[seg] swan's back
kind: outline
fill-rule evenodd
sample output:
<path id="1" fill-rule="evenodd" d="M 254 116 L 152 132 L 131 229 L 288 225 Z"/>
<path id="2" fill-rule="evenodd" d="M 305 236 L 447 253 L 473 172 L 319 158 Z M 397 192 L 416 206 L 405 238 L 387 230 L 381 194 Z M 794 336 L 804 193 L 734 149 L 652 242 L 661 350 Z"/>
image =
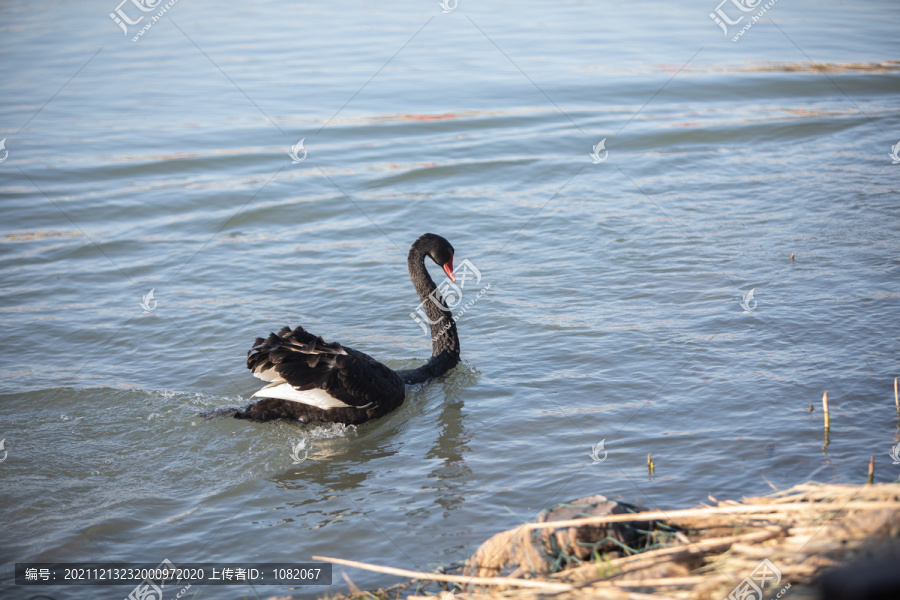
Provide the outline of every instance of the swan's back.
<path id="1" fill-rule="evenodd" d="M 402 404 L 405 396 L 404 382 L 395 372 L 366 354 L 343 346 L 336 342 L 329 343 L 299 327 L 291 330 L 288 326 L 264 339 L 258 337 L 248 354 L 247 365 L 253 374 L 270 383 L 253 395 L 263 399 L 236 414 L 237 418 L 259 421 L 266 421 L 281 418 L 291 418 L 306 422 L 319 421 L 340 422 L 350 424 L 360 423 L 390 412 Z"/>

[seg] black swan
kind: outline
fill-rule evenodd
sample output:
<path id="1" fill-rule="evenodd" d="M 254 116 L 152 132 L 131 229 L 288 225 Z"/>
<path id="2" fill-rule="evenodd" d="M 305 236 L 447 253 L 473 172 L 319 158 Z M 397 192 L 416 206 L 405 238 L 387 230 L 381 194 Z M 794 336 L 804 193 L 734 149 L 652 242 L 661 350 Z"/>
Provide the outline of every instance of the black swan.
<path id="1" fill-rule="evenodd" d="M 253 395 L 262 398 L 235 414 L 235 418 L 257 421 L 267 421 L 284 418 L 308 422 L 334 422 L 348 424 L 359 424 L 382 416 L 399 407 L 405 399 L 405 385 L 422 383 L 446 373 L 459 362 L 460 348 L 456 325 L 449 310 L 445 310 L 431 298 L 437 288 L 425 266 L 426 255 L 442 267 L 451 281 L 456 281 L 453 272 L 453 248 L 447 240 L 438 235 L 426 233 L 412 244 L 407 261 L 410 276 L 431 325 L 433 353 L 429 362 L 415 369 L 395 371 L 362 352 L 343 346 L 336 342 L 327 343 L 298 326 L 293 331 L 287 326 L 265 339 L 257 338 L 248 354 L 247 365 L 254 375 L 270 383 Z"/>

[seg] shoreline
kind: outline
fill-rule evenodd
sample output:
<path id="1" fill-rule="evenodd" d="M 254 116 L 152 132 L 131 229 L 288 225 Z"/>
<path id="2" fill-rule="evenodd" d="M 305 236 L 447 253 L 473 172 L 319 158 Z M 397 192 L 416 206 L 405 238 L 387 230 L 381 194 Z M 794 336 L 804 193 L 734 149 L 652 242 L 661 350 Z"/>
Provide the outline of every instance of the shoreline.
<path id="1" fill-rule="evenodd" d="M 821 598 L 820 586 L 840 586 L 848 577 L 866 566 L 845 566 L 860 557 L 886 555 L 900 547 L 900 486 L 895 483 L 856 485 L 808 482 L 765 496 L 723 501 L 679 511 L 633 511 L 631 506 L 595 496 L 553 508 L 536 521 L 499 533 L 486 540 L 466 562 L 437 573 L 427 573 L 325 557 L 313 557 L 345 565 L 343 576 L 352 589 L 347 593 L 320 595 L 328 600 L 450 600 L 489 600 L 552 597 L 564 600 L 595 598 L 675 598 L 722 599 L 740 591 L 758 590 L 764 598 Z M 375 590 L 358 590 L 347 575 L 348 567 L 398 575 L 407 581 Z M 552 517 L 572 513 L 598 513 L 566 519 Z M 639 548 L 629 547 L 623 540 L 644 544 Z"/>

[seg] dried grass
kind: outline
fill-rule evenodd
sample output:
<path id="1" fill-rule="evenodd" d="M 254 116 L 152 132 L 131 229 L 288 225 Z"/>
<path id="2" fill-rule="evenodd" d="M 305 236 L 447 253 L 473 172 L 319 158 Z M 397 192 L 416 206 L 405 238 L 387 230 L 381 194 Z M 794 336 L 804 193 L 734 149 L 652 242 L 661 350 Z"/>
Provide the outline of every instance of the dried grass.
<path id="1" fill-rule="evenodd" d="M 900 539 L 900 484 L 880 484 L 860 486 L 819 484 L 810 482 L 766 496 L 746 498 L 741 502 L 726 501 L 694 509 L 602 515 L 524 524 L 491 537 L 473 554 L 459 574 L 441 574 L 440 580 L 456 582 L 462 588 L 454 593 L 455 600 L 545 599 L 576 600 L 599 598 L 638 600 L 646 598 L 711 600 L 724 598 L 766 558 L 779 569 L 783 582 L 791 583 L 791 599 L 816 597 L 809 585 L 827 569 L 850 560 L 879 540 Z M 623 532 L 612 527 L 619 522 L 645 533 L 640 549 L 622 543 Z M 427 583 L 438 578 L 428 573 L 404 572 Z M 398 573 L 396 569 L 354 563 L 362 569 Z M 399 588 L 396 595 L 365 593 L 368 597 L 401 597 Z M 409 598 L 422 599 L 424 583 Z M 588 557 L 584 547 L 593 549 Z M 531 589 L 535 584 L 547 587 Z"/>

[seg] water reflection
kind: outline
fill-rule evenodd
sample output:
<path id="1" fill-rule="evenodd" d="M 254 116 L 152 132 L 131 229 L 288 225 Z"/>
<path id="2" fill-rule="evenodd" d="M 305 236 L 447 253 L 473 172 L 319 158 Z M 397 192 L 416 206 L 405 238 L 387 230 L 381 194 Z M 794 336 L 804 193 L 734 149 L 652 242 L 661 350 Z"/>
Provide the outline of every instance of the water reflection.
<path id="1" fill-rule="evenodd" d="M 442 409 L 438 421 L 440 425 L 439 433 L 426 457 L 439 459 L 441 464 L 430 472 L 427 478 L 438 481 L 436 487 L 430 488 L 436 495 L 434 503 L 442 507 L 445 519 L 451 514 L 452 510 L 461 506 L 464 501 L 463 484 L 472 473 L 465 461 L 465 454 L 471 451 L 468 444 L 473 434 L 464 426 L 462 409 L 464 404 L 462 399 L 447 403 Z"/>
<path id="2" fill-rule="evenodd" d="M 379 476 L 393 469 L 410 470 L 408 454 L 421 454 L 426 462 L 435 466 L 423 477 L 434 482 L 433 486 L 423 486 L 418 490 L 429 493 L 445 519 L 464 502 L 465 485 L 473 473 L 464 460 L 474 433 L 467 425 L 463 399 L 464 390 L 477 384 L 478 372 L 463 364 L 441 380 L 409 391 L 406 407 L 378 421 L 353 429 L 354 434 L 313 439 L 307 460 L 267 479 L 283 489 L 297 492 L 305 497 L 288 503 L 296 519 L 313 528 L 319 528 L 338 518 L 359 513 L 362 509 L 354 492 L 365 488 L 367 497 L 384 490 Z M 422 435 L 421 441 L 432 439 L 427 449 L 416 451 L 416 440 L 404 442 L 406 430 L 411 428 L 433 430 L 437 435 Z M 412 501 L 405 513 L 410 518 L 422 511 L 422 505 Z M 318 429 L 298 426 L 297 433 L 315 438 Z M 322 512 L 323 507 L 340 503 L 342 510 Z"/>

